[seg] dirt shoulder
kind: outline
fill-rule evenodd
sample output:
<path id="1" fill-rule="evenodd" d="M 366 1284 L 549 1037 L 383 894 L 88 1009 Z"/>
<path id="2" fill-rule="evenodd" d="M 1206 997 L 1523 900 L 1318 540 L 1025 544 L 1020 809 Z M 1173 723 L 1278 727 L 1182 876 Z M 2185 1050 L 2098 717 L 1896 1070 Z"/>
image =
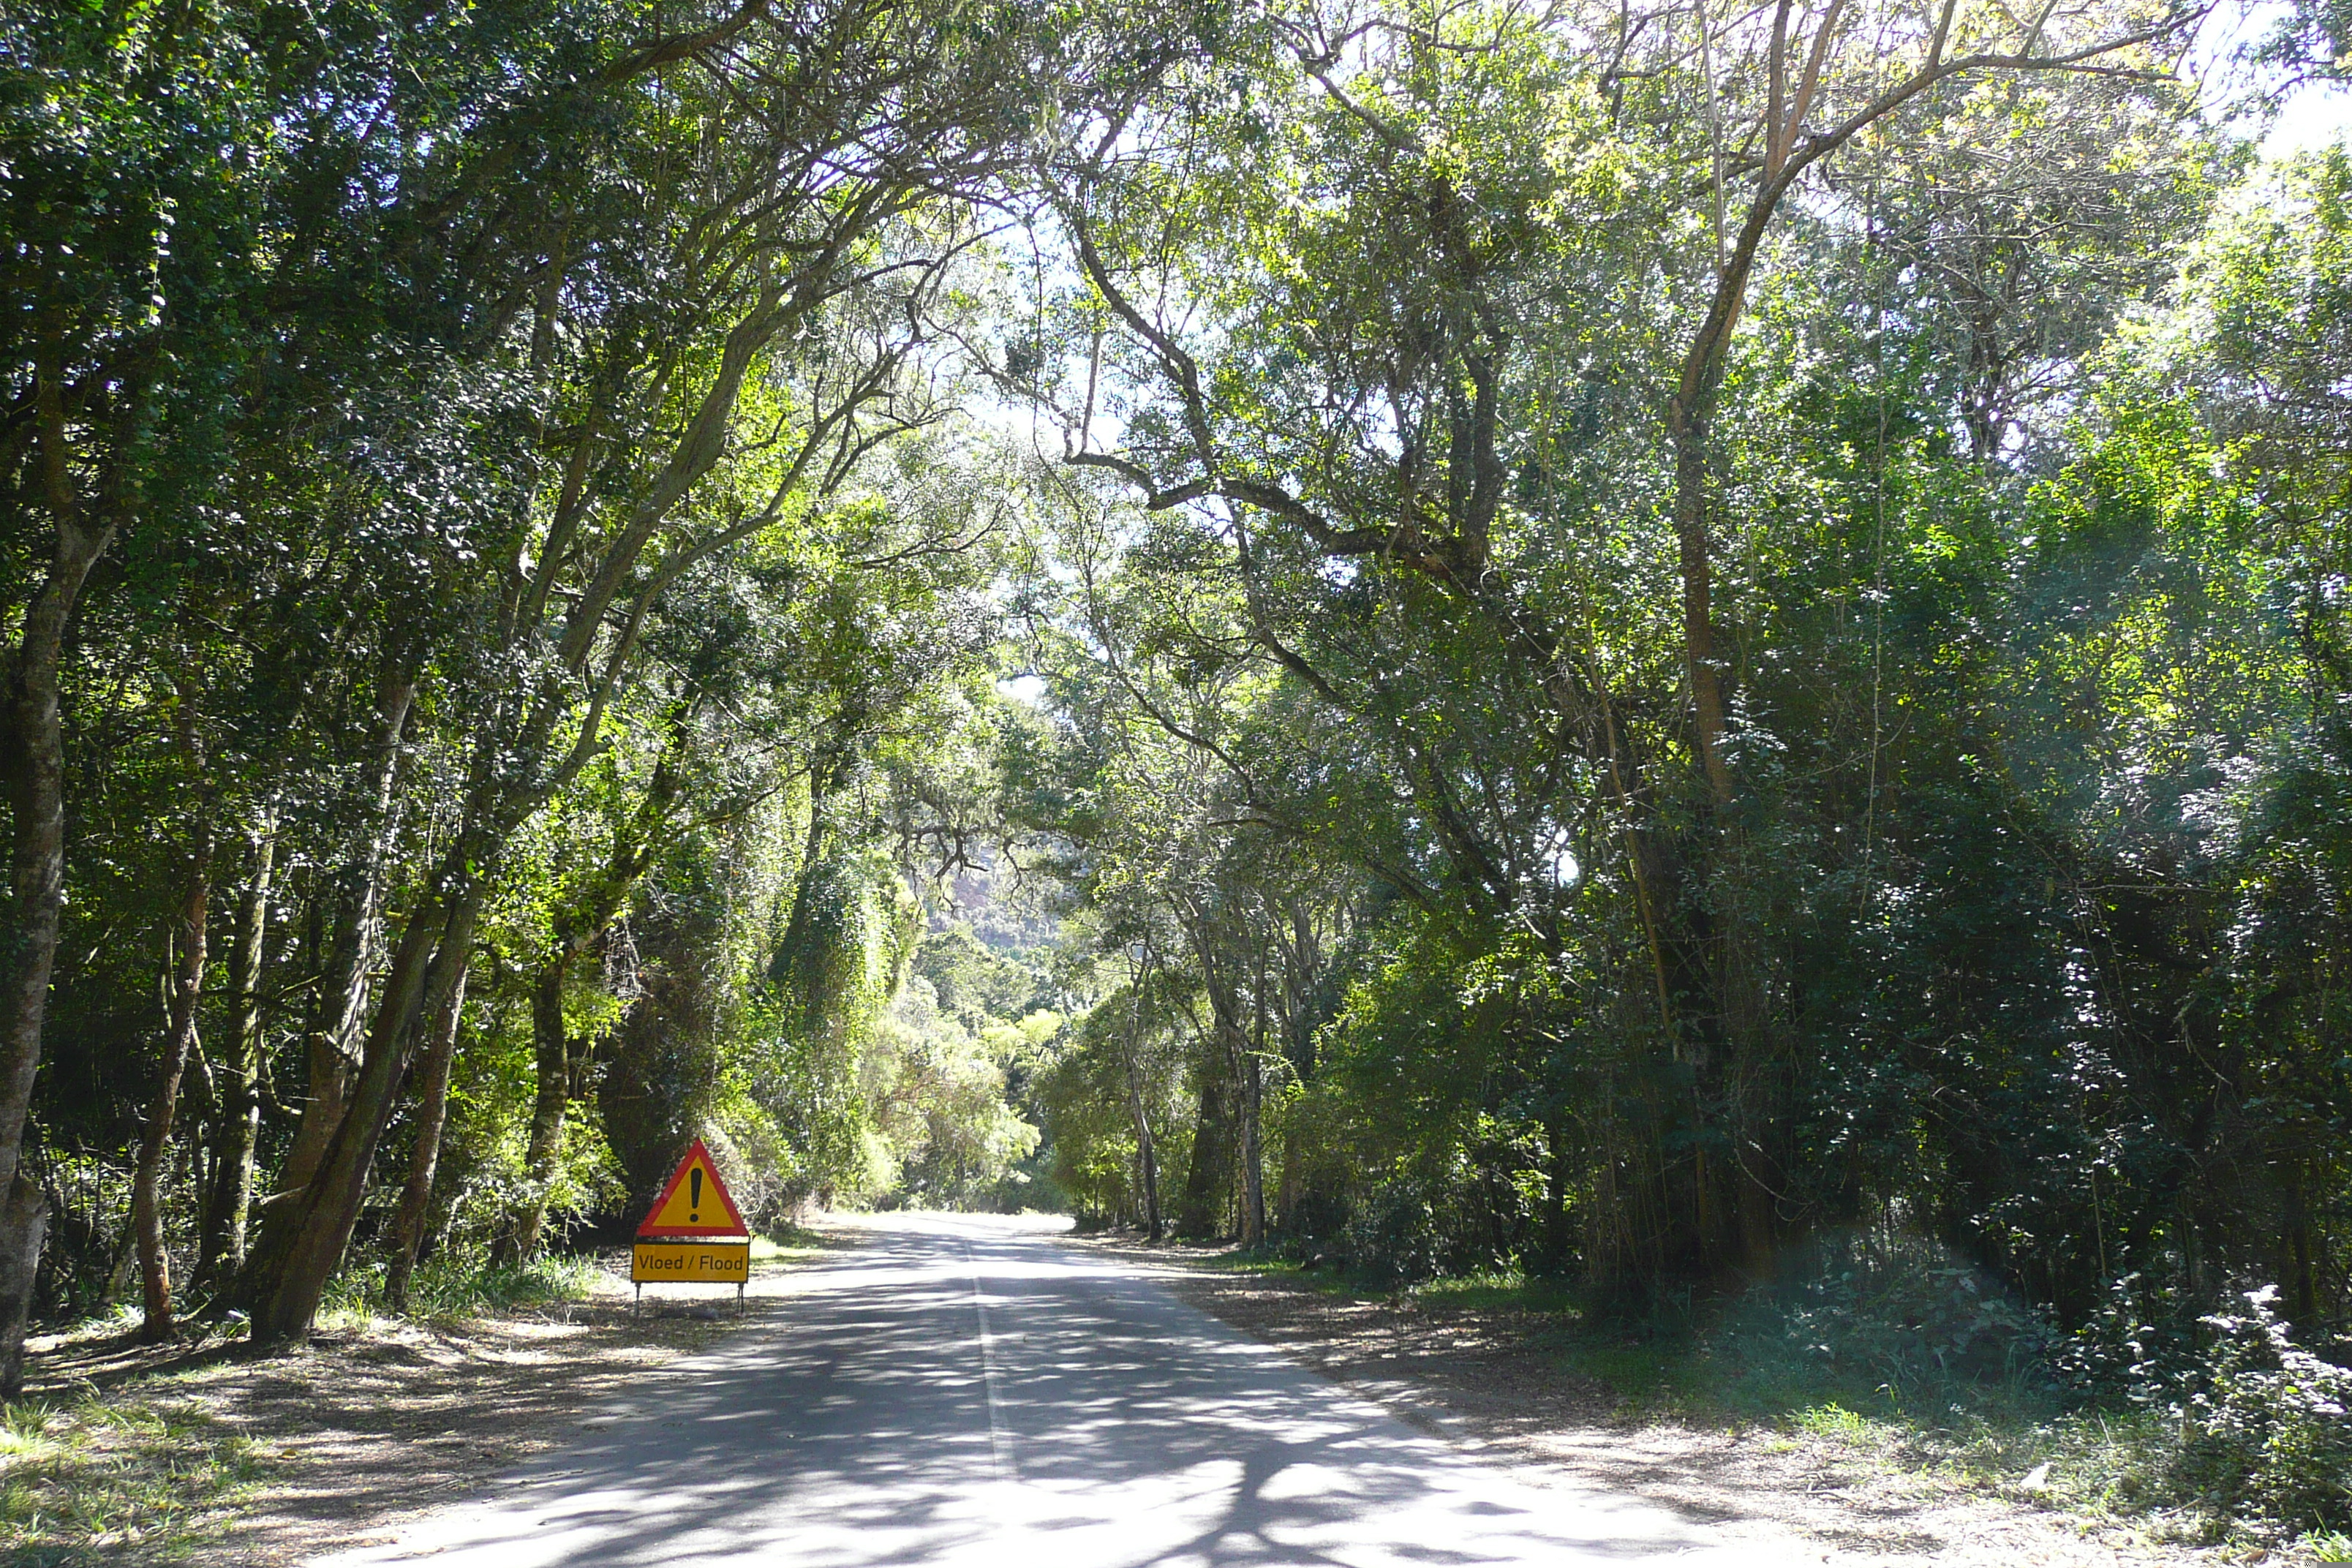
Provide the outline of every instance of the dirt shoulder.
<path id="1" fill-rule="evenodd" d="M 157 1351 L 116 1335 L 36 1340 L 25 1411 L 0 1446 L 0 1560 L 26 1564 L 167 1563 L 289 1568 L 331 1549 L 383 1538 L 414 1513 L 452 1501 L 572 1435 L 575 1416 L 647 1373 L 777 1317 L 795 1267 L 829 1247 L 856 1246 L 854 1231 L 833 1230 L 756 1264 L 740 1315 L 731 1292 L 668 1289 L 634 1314 L 625 1252 L 601 1260 L 588 1299 L 451 1322 L 331 1321 L 304 1350 L 262 1359 L 232 1343 Z"/>
<path id="2" fill-rule="evenodd" d="M 2036 1506 L 2021 1487 L 1924 1471 L 1835 1436 L 1759 1426 L 1713 1429 L 1632 1412 L 1608 1385 L 1570 1370 L 1547 1338 L 1557 1334 L 1558 1320 L 1532 1312 L 1360 1298 L 1285 1275 L 1213 1268 L 1220 1253 L 1178 1246 L 1146 1247 L 1132 1237 L 1073 1237 L 1071 1243 L 1150 1266 L 1179 1297 L 1464 1447 L 1563 1486 L 1633 1493 L 1710 1525 L 1733 1542 L 1754 1542 L 1759 1554 L 1845 1565 L 1928 1563 L 2001 1568 L 2207 1568 L 2247 1557 L 2155 1539 L 2140 1521 L 2095 1519 Z"/>

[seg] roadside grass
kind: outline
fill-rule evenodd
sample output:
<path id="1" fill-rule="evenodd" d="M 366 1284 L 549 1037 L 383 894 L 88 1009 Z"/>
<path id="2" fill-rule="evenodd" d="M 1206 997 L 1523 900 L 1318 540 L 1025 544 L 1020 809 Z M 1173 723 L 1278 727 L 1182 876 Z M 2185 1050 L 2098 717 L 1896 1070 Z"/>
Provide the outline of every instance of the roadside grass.
<path id="1" fill-rule="evenodd" d="M 104 1389 L 86 1383 L 80 1392 L 0 1405 L 0 1562 L 39 1568 L 124 1561 L 170 1562 L 201 1546 L 266 1477 L 273 1463 L 265 1450 L 178 1391 L 178 1384 L 215 1362 L 244 1334 L 242 1317 L 184 1319 L 169 1365 L 133 1373 Z M 419 1269 L 413 1282 L 407 1319 L 441 1325 L 588 1296 L 597 1266 L 593 1257 L 561 1257 L 502 1269 L 453 1261 Z M 381 1265 L 348 1269 L 331 1284 L 318 1326 L 331 1333 L 364 1333 L 384 1320 Z M 51 1342 L 50 1355 L 127 1348 L 142 1320 L 137 1307 L 124 1305 L 74 1324 Z"/>
<path id="2" fill-rule="evenodd" d="M 1821 1346 L 1784 1351 L 1715 1329 L 1633 1331 L 1580 1318 L 1548 1338 L 1559 1363 L 1613 1390 L 1624 1416 L 1812 1440 L 1910 1471 L 2101 1519 L 2149 1518 L 2167 1534 L 2214 1535 L 2211 1525 L 2165 1509 L 2166 1476 L 2179 1451 L 2179 1434 L 2158 1411 L 2070 1408 L 2055 1386 L 2029 1369 L 1949 1372 L 1932 1364 L 1842 1364 Z"/>
<path id="3" fill-rule="evenodd" d="M 172 1563 L 205 1546 L 286 1458 L 242 1435 L 179 1388 L 215 1364 L 245 1333 L 241 1317 L 225 1319 L 184 1318 L 168 1365 L 131 1371 L 118 1380 L 0 1406 L 0 1563 L 29 1568 L 79 1568 L 82 1563 Z M 594 1255 L 547 1256 L 519 1268 L 493 1268 L 478 1259 L 437 1258 L 415 1272 L 406 1312 L 394 1316 L 383 1306 L 382 1265 L 348 1268 L 331 1283 L 317 1321 L 326 1333 L 363 1336 L 391 1321 L 408 1321 L 441 1328 L 590 1298 L 601 1266 Z M 72 1325 L 49 1340 L 48 1355 L 129 1357 L 142 1314 L 126 1304 Z M 780 1262 L 805 1254 L 762 1239 L 753 1252 Z"/>
<path id="4" fill-rule="evenodd" d="M 257 1492 L 301 1477 L 299 1449 L 246 1436 L 236 1421 L 215 1414 L 224 1389 L 238 1385 L 244 1323 L 235 1317 L 183 1319 L 179 1342 L 168 1347 L 138 1347 L 139 1308 L 125 1304 L 44 1336 L 43 1363 L 52 1369 L 50 1385 L 30 1401 L 0 1406 L 0 1563 L 35 1568 L 181 1561 L 212 1547 Z M 318 1321 L 327 1355 L 352 1354 L 378 1378 L 390 1367 L 372 1346 L 412 1337 L 402 1323 L 442 1331 L 604 1297 L 612 1313 L 586 1316 L 601 1334 L 645 1334 L 662 1344 L 690 1351 L 721 1330 L 708 1323 L 647 1315 L 640 1331 L 629 1313 L 609 1250 L 544 1256 L 520 1268 L 493 1268 L 480 1254 L 444 1253 L 415 1271 L 405 1312 L 394 1315 L 383 1305 L 382 1264 L 358 1263 L 332 1281 Z M 751 1258 L 760 1272 L 786 1268 L 856 1244 L 856 1237 L 788 1225 L 751 1239 Z"/>
<path id="5" fill-rule="evenodd" d="M 0 1560 L 31 1568 L 120 1561 L 133 1552 L 143 1561 L 168 1561 L 191 1550 L 264 1478 L 267 1468 L 261 1449 L 221 1422 L 178 1402 L 155 1398 L 152 1383 L 110 1395 L 0 1405 Z"/>
<path id="6" fill-rule="evenodd" d="M 1581 1306 L 1575 1295 L 1558 1281 L 1527 1276 L 1516 1270 L 1491 1270 L 1430 1280 L 1413 1287 L 1404 1294 L 1416 1304 L 1440 1310 L 1496 1311 L 1561 1317 L 1580 1314 Z"/>
<path id="7" fill-rule="evenodd" d="M 318 1324 L 329 1330 L 363 1331 L 386 1316 L 443 1325 L 481 1316 L 588 1300 L 601 1265 L 593 1254 L 546 1254 L 520 1266 L 498 1267 L 477 1256 L 443 1253 L 421 1265 L 411 1279 L 406 1310 L 394 1314 L 384 1301 L 384 1266 L 379 1261 L 346 1269 L 331 1282 L 322 1301 Z"/>
<path id="8" fill-rule="evenodd" d="M 2036 1358 L 2006 1359 L 2002 1364 L 1954 1366 L 1915 1335 L 1885 1333 L 1885 1324 L 1851 1323 L 1843 1344 L 1834 1333 L 1791 1333 L 1771 1302 L 1692 1308 L 1631 1325 L 1590 1310 L 1567 1290 L 1538 1280 L 1499 1298 L 1552 1316 L 1538 1341 L 1559 1364 L 1612 1390 L 1624 1417 L 1763 1434 L 1766 1443 L 1786 1448 L 1811 1440 L 1895 1468 L 2104 1521 L 2134 1520 L 2162 1536 L 2219 1540 L 2227 1522 L 2171 1505 L 2168 1479 L 2179 1453 L 2180 1433 L 2160 1412 L 2146 1409 L 2117 1411 L 2072 1406 Z M 1488 1291 L 1439 1287 L 1414 1291 L 1414 1300 L 1434 1303 L 1477 1300 Z"/>
<path id="9" fill-rule="evenodd" d="M 1501 1269 L 1382 1290 L 1330 1266 L 1309 1268 L 1273 1256 L 1231 1251 L 1202 1262 L 1212 1272 L 1265 1274 L 1327 1294 L 1388 1301 L 1412 1312 L 1509 1314 L 1530 1346 L 1615 1396 L 1621 1418 L 1753 1433 L 1769 1447 L 1787 1451 L 1812 1442 L 1897 1470 L 2177 1540 L 2283 1547 L 2306 1562 L 2352 1562 L 2352 1536 L 2234 1517 L 2183 1492 L 2179 1479 L 2185 1435 L 2177 1418 L 2156 1407 L 2101 1408 L 2070 1401 L 2049 1373 L 2042 1344 L 2010 1305 L 1948 1268 L 1928 1269 L 1926 1284 L 1962 1306 L 1960 1324 L 1919 1322 L 1919 1279 L 1905 1281 L 1898 1299 L 1863 1302 L 1850 1293 L 1828 1314 L 1773 1293 L 1714 1304 L 1685 1301 L 1636 1321 L 1611 1316 L 1559 1283 Z"/>
<path id="10" fill-rule="evenodd" d="M 1353 1282 L 1334 1271 L 1311 1268 L 1295 1259 L 1269 1250 L 1250 1249 L 1223 1252 L 1186 1260 L 1205 1271 L 1223 1275 L 1259 1275 L 1278 1278 L 1291 1286 L 1333 1296 L 1360 1299 L 1368 1295 Z"/>
<path id="11" fill-rule="evenodd" d="M 809 1257 L 824 1252 L 842 1250 L 857 1245 L 854 1237 L 814 1229 L 785 1220 L 751 1237 L 751 1260 L 754 1264 Z"/>

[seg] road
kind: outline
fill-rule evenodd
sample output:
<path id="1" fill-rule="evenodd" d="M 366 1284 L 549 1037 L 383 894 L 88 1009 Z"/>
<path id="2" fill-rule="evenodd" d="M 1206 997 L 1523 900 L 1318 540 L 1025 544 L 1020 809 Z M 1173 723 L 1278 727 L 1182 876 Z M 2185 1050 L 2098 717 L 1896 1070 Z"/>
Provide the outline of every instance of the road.
<path id="1" fill-rule="evenodd" d="M 637 1565 L 790 1564 L 794 1568 L 1129 1568 L 1223 1564 L 1386 1565 L 1759 1563 L 1753 1542 L 1736 1552 L 1699 1525 L 1641 1501 L 1559 1485 L 1461 1453 L 1180 1301 L 1143 1268 L 986 1219 L 903 1216 L 877 1221 L 866 1244 L 800 1273 L 778 1319 L 729 1338 L 723 1349 L 654 1373 L 627 1402 L 583 1413 L 577 1439 L 462 1502 L 417 1519 L 391 1542 L 319 1560 L 320 1568 L 432 1562 L 437 1568 L 634 1568 Z"/>

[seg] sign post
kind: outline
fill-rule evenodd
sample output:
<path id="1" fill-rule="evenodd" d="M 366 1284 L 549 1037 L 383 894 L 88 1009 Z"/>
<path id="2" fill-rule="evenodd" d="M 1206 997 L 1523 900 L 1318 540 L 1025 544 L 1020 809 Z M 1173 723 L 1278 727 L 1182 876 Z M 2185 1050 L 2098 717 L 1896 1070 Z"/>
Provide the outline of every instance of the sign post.
<path id="1" fill-rule="evenodd" d="M 741 1310 L 749 1270 L 750 1234 L 702 1141 L 695 1139 L 637 1230 L 630 1275 L 636 1292 L 633 1306 L 634 1316 L 646 1282 L 735 1284 Z"/>

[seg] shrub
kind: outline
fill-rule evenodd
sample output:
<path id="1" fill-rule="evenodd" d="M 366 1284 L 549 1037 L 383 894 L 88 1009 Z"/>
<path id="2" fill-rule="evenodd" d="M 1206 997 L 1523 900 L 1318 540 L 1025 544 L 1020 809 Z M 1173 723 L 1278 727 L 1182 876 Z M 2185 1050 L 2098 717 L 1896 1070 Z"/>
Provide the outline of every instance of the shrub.
<path id="1" fill-rule="evenodd" d="M 2179 1480 L 2218 1514 L 2252 1515 L 2294 1527 L 2337 1529 L 2352 1523 L 2352 1372 L 2294 1343 L 2289 1326 L 2273 1310 L 2278 1289 L 2267 1286 L 2244 1293 L 2246 1310 L 2201 1320 L 2216 1334 L 2202 1381 L 2178 1407 L 2187 1435 L 2179 1458 Z"/>
<path id="2" fill-rule="evenodd" d="M 2136 1271 L 2108 1281 L 2103 1299 L 2061 1348 L 2054 1363 L 2063 1380 L 2080 1396 L 2093 1403 L 2113 1405 L 2126 1400 L 2144 1405 L 2161 1404 L 2163 1384 L 2201 1364 L 2193 1322 L 2178 1280 L 2153 1279 Z"/>
<path id="3" fill-rule="evenodd" d="M 1392 1173 L 1373 1184 L 1345 1225 L 1341 1243 L 1348 1267 L 1369 1283 L 1380 1287 L 1412 1283 L 1439 1274 L 1444 1242 L 1437 1221 L 1436 1184 L 1410 1170 Z"/>
<path id="4" fill-rule="evenodd" d="M 586 1299 L 598 1267 L 593 1256 L 543 1254 L 520 1266 L 490 1265 L 483 1249 L 445 1248 L 418 1267 L 411 1280 L 405 1315 L 417 1319 L 454 1319 L 531 1306 Z M 370 1316 L 383 1310 L 384 1266 L 377 1259 L 340 1273 L 329 1288 L 327 1308 L 342 1314 Z"/>
<path id="5" fill-rule="evenodd" d="M 1856 1400 L 1881 1394 L 1898 1407 L 1932 1394 L 1939 1403 L 1962 1386 L 1990 1385 L 2015 1392 L 2047 1389 L 2053 1336 L 2045 1325 L 1994 1279 L 1926 1239 L 1901 1234 L 1854 1232 L 1822 1238 L 1773 1286 L 1756 1289 L 1729 1308 L 1706 1341 L 1709 1353 L 1726 1362 L 1748 1398 L 1769 1404 L 1808 1398 L 1828 1389 Z"/>

